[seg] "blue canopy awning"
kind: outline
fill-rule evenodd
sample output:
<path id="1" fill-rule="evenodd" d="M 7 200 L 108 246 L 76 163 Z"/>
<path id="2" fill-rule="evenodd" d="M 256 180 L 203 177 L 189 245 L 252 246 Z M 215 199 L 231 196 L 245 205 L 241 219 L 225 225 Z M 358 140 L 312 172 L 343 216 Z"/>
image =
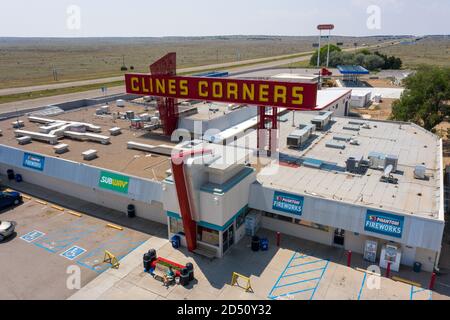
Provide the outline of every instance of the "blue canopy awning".
<path id="1" fill-rule="evenodd" d="M 357 65 L 355 65 L 339 66 L 341 65 L 337 66 L 337 67 L 340 73 L 344 75 L 358 75 L 369 74 L 370 72 L 368 70 L 361 66 Z"/>

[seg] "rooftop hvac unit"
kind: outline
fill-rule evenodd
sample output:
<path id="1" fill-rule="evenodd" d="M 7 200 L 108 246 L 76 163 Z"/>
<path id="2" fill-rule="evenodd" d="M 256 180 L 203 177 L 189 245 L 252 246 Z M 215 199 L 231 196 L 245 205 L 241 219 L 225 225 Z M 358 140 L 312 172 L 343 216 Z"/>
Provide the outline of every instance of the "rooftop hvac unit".
<path id="1" fill-rule="evenodd" d="M 375 152 L 370 152 L 368 157 L 370 165 L 370 168 L 375 169 L 384 169 L 385 167 L 385 155 L 381 153 Z"/>
<path id="2" fill-rule="evenodd" d="M 414 173 L 414 177 L 417 179 L 426 179 L 426 167 L 423 165 L 417 165 L 415 168 Z"/>
<path id="3" fill-rule="evenodd" d="M 314 125 L 301 125 L 300 128 L 292 132 L 287 138 L 287 145 L 290 147 L 299 147 L 306 143 L 310 137 L 314 129 Z"/>
<path id="4" fill-rule="evenodd" d="M 392 165 L 394 174 L 397 170 L 398 164 L 398 157 L 394 155 L 388 155 L 385 157 L 385 161 L 384 168 L 386 168 L 390 165 Z"/>
<path id="5" fill-rule="evenodd" d="M 331 120 L 333 113 L 334 112 L 321 112 L 318 116 L 311 120 L 311 123 L 315 125 L 317 130 L 324 130 L 331 121 Z"/>
<path id="6" fill-rule="evenodd" d="M 120 99 L 116 101 L 116 106 L 119 107 L 125 107 L 125 101 L 121 99 Z"/>

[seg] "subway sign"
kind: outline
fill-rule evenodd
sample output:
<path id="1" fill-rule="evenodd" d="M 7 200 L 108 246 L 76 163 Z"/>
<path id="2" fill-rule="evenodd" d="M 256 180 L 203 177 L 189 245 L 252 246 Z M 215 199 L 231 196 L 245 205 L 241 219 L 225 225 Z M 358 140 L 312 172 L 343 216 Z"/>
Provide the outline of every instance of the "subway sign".
<path id="1" fill-rule="evenodd" d="M 272 209 L 292 214 L 296 215 L 301 216 L 303 207 L 304 199 L 302 196 L 293 195 L 276 191 L 274 193 Z"/>
<path id="2" fill-rule="evenodd" d="M 371 210 L 367 210 L 364 230 L 389 236 L 397 238 L 401 238 L 403 229 L 404 221 L 404 217 L 382 212 Z"/>
<path id="3" fill-rule="evenodd" d="M 24 153 L 23 160 L 23 166 L 29 168 L 40 171 L 44 170 L 45 161 L 45 157 L 42 156 L 29 153 Z"/>
<path id="4" fill-rule="evenodd" d="M 158 75 L 141 74 L 125 74 L 126 92 L 132 94 L 156 96 L 169 98 L 188 99 L 254 105 L 283 107 L 291 109 L 314 110 L 317 105 L 317 83 L 304 83 L 273 81 L 245 80 L 240 79 L 222 78 L 189 77 Z"/>
<path id="5" fill-rule="evenodd" d="M 105 171 L 101 171 L 99 181 L 99 187 L 103 189 L 111 190 L 112 191 L 121 193 L 128 194 L 129 181 L 129 177 L 109 172 Z"/>

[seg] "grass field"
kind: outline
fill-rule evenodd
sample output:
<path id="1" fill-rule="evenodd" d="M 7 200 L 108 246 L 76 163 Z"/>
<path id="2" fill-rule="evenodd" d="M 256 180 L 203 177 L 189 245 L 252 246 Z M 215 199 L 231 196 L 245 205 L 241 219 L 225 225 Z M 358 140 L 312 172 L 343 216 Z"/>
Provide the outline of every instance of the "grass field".
<path id="1" fill-rule="evenodd" d="M 237 61 L 311 51 L 313 43 L 317 41 L 317 37 L 279 37 L 257 36 L 223 36 L 221 37 L 174 38 L 79 38 L 75 39 L 41 38 L 0 38 L 0 88 L 5 88 L 36 85 L 54 83 L 53 74 L 53 69 L 57 70 L 58 82 L 93 79 L 122 75 L 120 69 L 124 59 L 127 67 L 134 66 L 134 72 L 148 72 L 148 65 L 168 52 L 176 51 L 179 68 Z M 344 42 L 344 47 L 351 47 L 354 42 L 372 44 L 386 40 L 386 37 L 369 37 L 365 38 L 343 37 L 335 37 L 332 42 Z"/>
<path id="2" fill-rule="evenodd" d="M 450 36 L 430 36 L 411 44 L 401 44 L 378 50 L 383 53 L 400 57 L 403 61 L 403 68 L 414 68 L 421 64 L 428 64 L 442 66 L 450 66 Z"/>

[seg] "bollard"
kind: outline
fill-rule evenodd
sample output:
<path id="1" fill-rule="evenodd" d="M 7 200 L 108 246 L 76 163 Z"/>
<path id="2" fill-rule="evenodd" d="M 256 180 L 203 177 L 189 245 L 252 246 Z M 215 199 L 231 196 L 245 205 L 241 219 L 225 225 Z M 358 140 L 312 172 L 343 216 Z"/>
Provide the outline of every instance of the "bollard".
<path id="1" fill-rule="evenodd" d="M 276 234 L 276 239 L 277 247 L 280 247 L 281 238 L 281 234 L 282 233 L 278 232 Z"/>
<path id="2" fill-rule="evenodd" d="M 429 290 L 433 290 L 434 288 L 436 278 L 436 274 L 434 271 L 431 276 L 431 277 L 429 285 Z"/>
<path id="3" fill-rule="evenodd" d="M 350 267 L 351 265 L 352 252 L 350 249 L 347 254 L 347 266 Z"/>
<path id="4" fill-rule="evenodd" d="M 386 277 L 389 278 L 390 278 L 391 264 L 391 262 L 388 262 L 386 272 Z"/>

